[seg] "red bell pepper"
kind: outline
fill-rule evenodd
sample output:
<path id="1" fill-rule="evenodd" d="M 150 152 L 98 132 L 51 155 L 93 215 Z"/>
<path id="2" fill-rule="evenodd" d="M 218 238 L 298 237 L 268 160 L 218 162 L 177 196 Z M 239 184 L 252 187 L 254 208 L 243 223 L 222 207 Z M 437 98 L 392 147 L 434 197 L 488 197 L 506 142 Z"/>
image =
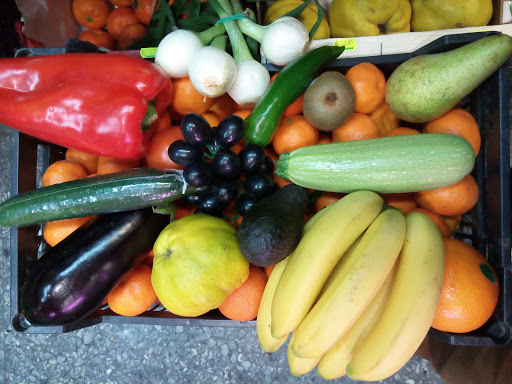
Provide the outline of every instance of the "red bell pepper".
<path id="1" fill-rule="evenodd" d="M 132 87 L 118 84 L 87 81 L 69 81 L 50 88 L 29 92 L 22 92 L 10 89 L 0 89 L 0 121 L 5 124 L 34 137 L 69 148 L 73 148 L 97 155 L 129 159 L 141 159 L 145 154 L 146 148 L 141 127 L 148 105 L 142 93 Z"/>
<path id="2" fill-rule="evenodd" d="M 123 55 L 110 55 L 98 53 L 67 53 L 54 55 L 6 58 L 0 59 L 0 88 L 8 88 L 26 92 L 51 87 L 66 81 L 83 80 L 107 82 L 133 86 L 143 93 L 148 101 L 154 99 L 161 90 L 169 77 L 161 68 L 154 64 L 141 58 L 136 58 Z"/>
<path id="3" fill-rule="evenodd" d="M 141 124 L 147 110 L 153 105 L 157 112 L 161 112 L 169 105 L 172 89 L 171 78 L 157 65 L 142 59 L 121 55 L 111 55 L 96 53 L 71 53 L 65 54 L 34 57 L 3 58 L 0 62 L 0 122 L 25 133 L 46 141 L 100 155 L 128 159 L 141 159 L 145 152 Z M 144 103 L 144 112 L 141 116 L 140 103 L 141 99 Z M 104 143 L 100 143 L 100 138 L 110 138 Z M 87 116 L 87 112 L 95 115 Z M 92 90 L 97 92 L 94 97 Z M 130 106 L 130 99 L 134 104 Z"/>

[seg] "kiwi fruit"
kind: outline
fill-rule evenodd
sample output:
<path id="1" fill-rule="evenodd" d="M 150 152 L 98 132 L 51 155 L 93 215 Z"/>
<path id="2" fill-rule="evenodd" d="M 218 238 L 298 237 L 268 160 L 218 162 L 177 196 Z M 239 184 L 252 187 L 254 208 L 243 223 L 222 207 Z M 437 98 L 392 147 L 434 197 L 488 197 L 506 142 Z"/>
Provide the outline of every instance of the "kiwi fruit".
<path id="1" fill-rule="evenodd" d="M 331 131 L 337 128 L 345 122 L 354 113 L 356 104 L 356 97 L 355 92 L 350 82 L 342 73 L 335 71 L 325 71 L 316 78 L 310 85 L 305 92 L 303 102 L 303 114 L 306 120 L 312 125 L 322 131 Z"/>

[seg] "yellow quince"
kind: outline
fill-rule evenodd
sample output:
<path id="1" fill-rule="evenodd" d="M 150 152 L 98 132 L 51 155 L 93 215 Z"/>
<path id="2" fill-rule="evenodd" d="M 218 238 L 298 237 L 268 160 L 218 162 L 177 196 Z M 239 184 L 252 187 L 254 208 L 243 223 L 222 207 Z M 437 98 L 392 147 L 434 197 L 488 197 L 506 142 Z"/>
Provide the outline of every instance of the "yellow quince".
<path id="1" fill-rule="evenodd" d="M 493 10 L 492 0 L 411 0 L 412 7 L 411 26 L 411 31 L 429 31 L 456 28 L 480 26 L 484 26 L 488 24 L 492 16 Z"/>
<path id="2" fill-rule="evenodd" d="M 390 34 L 410 31 L 411 6 L 409 0 L 333 0 L 329 8 L 329 18 L 331 29 L 331 37 L 347 37 L 370 36 L 385 34 Z"/>

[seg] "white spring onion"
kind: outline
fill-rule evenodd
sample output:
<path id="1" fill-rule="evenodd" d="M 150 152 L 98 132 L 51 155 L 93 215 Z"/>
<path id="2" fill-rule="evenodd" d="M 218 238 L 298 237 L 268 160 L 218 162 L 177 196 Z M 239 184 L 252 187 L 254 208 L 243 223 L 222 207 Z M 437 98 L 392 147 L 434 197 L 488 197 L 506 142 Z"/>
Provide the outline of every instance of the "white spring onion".
<path id="1" fill-rule="evenodd" d="M 236 21 L 232 20 L 223 22 L 232 46 L 233 56 L 237 66 L 237 74 L 234 82 L 227 92 L 236 103 L 244 107 L 252 107 L 257 103 L 269 86 L 270 80 L 270 76 L 268 70 L 260 63 L 253 58 L 248 47 L 243 35 L 240 30 Z M 215 0 L 210 3 L 221 19 L 234 15 L 230 3 L 226 0 Z"/>
<path id="2" fill-rule="evenodd" d="M 215 37 L 210 46 L 203 47 L 196 51 L 191 60 L 188 67 L 189 76 L 192 84 L 198 92 L 207 97 L 214 98 L 225 94 L 235 81 L 237 71 L 237 67 L 235 61 L 232 56 L 225 51 L 227 37 L 223 35 Z"/>
<path id="3" fill-rule="evenodd" d="M 176 29 L 171 32 L 162 39 L 157 48 L 155 56 L 155 63 L 161 66 L 172 78 L 176 78 L 188 76 L 188 67 L 191 60 L 196 51 L 208 44 L 217 36 L 224 33 L 225 29 L 222 24 L 218 24 L 202 32 L 198 33 L 192 31 L 181 29 Z"/>
<path id="4" fill-rule="evenodd" d="M 238 26 L 243 33 L 261 43 L 261 50 L 268 61 L 276 65 L 284 66 L 297 57 L 302 56 L 310 41 L 308 30 L 300 21 L 293 17 L 288 16 L 284 16 L 279 18 L 267 26 L 260 25 L 247 18 L 242 18 L 237 20 Z M 242 13 L 242 7 L 239 0 L 233 0 L 233 6 L 236 13 Z M 253 11 L 246 10 L 246 14 Z"/>

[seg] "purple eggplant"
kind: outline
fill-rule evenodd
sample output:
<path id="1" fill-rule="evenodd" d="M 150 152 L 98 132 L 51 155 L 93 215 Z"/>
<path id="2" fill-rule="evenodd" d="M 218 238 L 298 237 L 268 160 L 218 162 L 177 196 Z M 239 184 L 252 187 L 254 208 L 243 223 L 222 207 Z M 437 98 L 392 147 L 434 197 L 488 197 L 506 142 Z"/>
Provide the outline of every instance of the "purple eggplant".
<path id="1" fill-rule="evenodd" d="M 33 325 L 66 325 L 82 320 L 98 309 L 108 294 L 133 266 L 139 263 L 152 248 L 157 236 L 170 221 L 169 215 L 153 213 L 151 208 L 104 214 L 86 223 L 54 247 L 50 249 L 30 266 L 22 291 L 21 298 L 22 315 L 27 323 Z"/>

